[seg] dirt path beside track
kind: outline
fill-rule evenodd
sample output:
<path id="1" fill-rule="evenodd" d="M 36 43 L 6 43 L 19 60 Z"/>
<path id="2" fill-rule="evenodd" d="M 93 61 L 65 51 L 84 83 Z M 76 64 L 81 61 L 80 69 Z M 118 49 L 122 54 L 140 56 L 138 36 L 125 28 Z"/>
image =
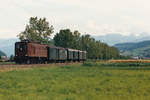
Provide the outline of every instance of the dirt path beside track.
<path id="1" fill-rule="evenodd" d="M 42 68 L 46 67 L 44 68 L 51 67 L 62 67 L 68 65 L 76 65 L 74 64 L 79 65 L 81 65 L 83 63 L 55 63 L 51 64 L 32 64 L 26 65 L 28 64 L 22 65 L 16 64 L 12 64 L 0 65 L 0 72 L 3 72 L 17 70 L 26 70 L 34 68 Z"/>

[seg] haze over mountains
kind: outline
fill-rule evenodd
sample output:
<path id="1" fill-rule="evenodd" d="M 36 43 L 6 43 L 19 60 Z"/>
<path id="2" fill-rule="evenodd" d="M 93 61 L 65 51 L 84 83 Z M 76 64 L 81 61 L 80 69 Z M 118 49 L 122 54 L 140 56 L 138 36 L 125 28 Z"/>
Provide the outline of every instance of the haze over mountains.
<path id="1" fill-rule="evenodd" d="M 0 56 L 6 56 L 4 52 L 0 51 Z"/>
<path id="2" fill-rule="evenodd" d="M 11 39 L 0 39 L 0 51 L 4 52 L 8 57 L 13 54 L 14 56 L 14 46 L 16 41 L 18 41 L 18 39 L 13 38 Z"/>
<path id="3" fill-rule="evenodd" d="M 120 44 L 121 43 L 134 42 L 132 43 L 141 42 L 146 40 L 150 40 L 150 35 L 149 35 L 146 33 L 141 33 L 141 34 L 137 36 L 138 35 L 129 35 L 125 36 L 120 34 L 110 34 L 103 36 L 91 36 L 93 37 L 97 40 L 99 40 L 106 43 L 110 45 Z M 0 50 L 4 52 L 7 56 L 9 56 L 13 54 L 14 56 L 14 45 L 16 41 L 20 41 L 16 38 L 11 38 L 13 39 L 0 39 Z"/>
<path id="4" fill-rule="evenodd" d="M 146 40 L 148 41 L 144 41 L 135 43 L 124 43 L 116 44 L 115 47 L 117 47 L 120 51 L 122 55 L 136 57 L 142 57 L 146 58 L 144 57 L 150 58 L 150 40 Z"/>
<path id="5" fill-rule="evenodd" d="M 110 34 L 102 36 L 95 36 L 93 37 L 97 40 L 101 40 L 99 41 L 104 42 L 110 45 L 114 45 L 119 43 L 134 42 L 139 42 L 147 40 L 150 40 L 150 35 L 147 33 L 143 33 L 136 35 L 134 34 L 132 35 L 133 34 L 129 35 L 124 36 L 126 35 L 116 34 Z"/>
<path id="6" fill-rule="evenodd" d="M 138 35 L 131 35 L 125 36 L 117 34 L 111 34 L 103 36 L 95 37 L 97 40 L 102 40 L 100 41 L 110 44 L 108 45 L 113 45 L 120 50 L 121 54 L 125 56 L 140 57 L 146 57 L 150 58 L 150 35 L 146 33 L 142 33 Z"/>

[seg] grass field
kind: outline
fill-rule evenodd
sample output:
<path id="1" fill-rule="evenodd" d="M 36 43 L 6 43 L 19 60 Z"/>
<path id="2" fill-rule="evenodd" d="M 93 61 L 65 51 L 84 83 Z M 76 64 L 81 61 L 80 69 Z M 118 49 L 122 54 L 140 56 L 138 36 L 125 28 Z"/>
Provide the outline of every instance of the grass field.
<path id="1" fill-rule="evenodd" d="M 26 70 L 17 70 L 6 72 L 0 72 L 0 100 L 149 100 L 150 98 L 150 67 L 144 67 L 138 68 L 134 66 L 135 67 L 112 67 L 110 66 L 104 67 L 100 65 L 96 65 L 96 67 L 94 64 L 89 66 L 85 64 L 83 65 L 70 65 L 59 67 L 55 66 L 47 67 L 33 68 Z"/>

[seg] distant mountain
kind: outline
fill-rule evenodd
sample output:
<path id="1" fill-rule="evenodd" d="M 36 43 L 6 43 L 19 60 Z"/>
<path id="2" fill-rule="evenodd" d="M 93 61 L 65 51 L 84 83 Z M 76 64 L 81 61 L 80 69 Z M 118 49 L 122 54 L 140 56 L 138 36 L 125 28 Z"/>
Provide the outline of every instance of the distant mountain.
<path id="1" fill-rule="evenodd" d="M 5 53 L 9 58 L 10 55 L 14 55 L 14 46 L 16 41 L 17 41 L 19 40 L 14 38 L 12 39 L 0 39 L 0 50 Z"/>
<path id="2" fill-rule="evenodd" d="M 138 36 L 133 34 L 125 36 L 120 34 L 109 34 L 102 36 L 92 36 L 97 40 L 99 40 L 106 43 L 110 45 L 114 45 L 119 43 L 134 42 L 139 42 L 147 40 L 150 40 L 150 35 L 147 33 L 142 33 L 138 35 Z"/>
<path id="3" fill-rule="evenodd" d="M 0 51 L 0 56 L 6 56 L 6 54 L 4 52 Z"/>
<path id="4" fill-rule="evenodd" d="M 135 43 L 126 43 L 116 44 L 115 47 L 119 49 L 122 54 L 128 56 L 126 55 L 133 56 L 148 57 L 150 57 L 150 40 L 146 40 L 148 41 L 144 41 Z"/>

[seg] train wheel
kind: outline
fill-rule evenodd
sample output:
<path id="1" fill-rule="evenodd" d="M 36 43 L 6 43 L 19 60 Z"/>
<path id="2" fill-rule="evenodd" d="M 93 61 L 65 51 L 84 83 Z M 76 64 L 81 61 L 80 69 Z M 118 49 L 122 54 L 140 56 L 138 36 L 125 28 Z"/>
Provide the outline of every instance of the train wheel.
<path id="1" fill-rule="evenodd" d="M 30 64 L 30 60 L 27 60 L 26 64 Z"/>

